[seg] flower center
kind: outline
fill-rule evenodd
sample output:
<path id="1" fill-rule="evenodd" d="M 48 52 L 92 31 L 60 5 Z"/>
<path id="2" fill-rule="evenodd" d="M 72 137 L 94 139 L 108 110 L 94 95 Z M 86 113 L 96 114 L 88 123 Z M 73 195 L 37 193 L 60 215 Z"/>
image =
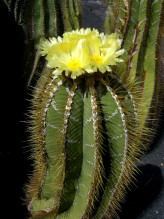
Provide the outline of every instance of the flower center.
<path id="1" fill-rule="evenodd" d="M 90 58 L 92 59 L 90 60 L 99 65 L 103 62 L 103 58 L 99 55 L 92 55 Z"/>
<path id="2" fill-rule="evenodd" d="M 67 66 L 69 69 L 76 70 L 80 67 L 80 63 L 77 59 L 73 58 L 67 62 Z"/>

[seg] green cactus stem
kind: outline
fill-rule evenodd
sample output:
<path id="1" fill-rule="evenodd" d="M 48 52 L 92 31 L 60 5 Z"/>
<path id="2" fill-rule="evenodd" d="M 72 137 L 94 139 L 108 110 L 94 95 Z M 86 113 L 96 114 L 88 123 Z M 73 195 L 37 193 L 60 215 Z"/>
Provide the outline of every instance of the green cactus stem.
<path id="1" fill-rule="evenodd" d="M 33 147 L 35 158 L 35 175 L 28 186 L 27 197 L 33 218 L 39 218 L 51 216 L 59 218 L 90 218 L 93 214 L 96 219 L 103 215 L 110 215 L 109 210 L 113 215 L 115 212 L 116 204 L 123 195 L 124 190 L 135 170 L 134 166 L 141 149 L 137 147 L 141 142 L 141 140 L 137 140 L 141 131 L 140 129 L 141 115 L 137 115 L 136 108 L 137 99 L 135 99 L 136 90 L 128 83 L 125 84 L 113 74 L 112 79 L 107 73 L 103 79 L 100 73 L 95 74 L 95 76 L 84 78 L 61 80 L 52 77 L 52 73 L 48 76 L 42 76 L 35 91 L 34 98 L 35 108 L 32 104 L 32 134 Z M 107 151 L 109 155 L 109 161 L 103 161 L 103 155 Z M 97 209 L 94 208 L 97 198 L 101 200 Z M 44 95 L 40 96 L 42 88 L 44 91 Z M 104 132 L 107 138 L 102 137 Z M 102 194 L 98 193 L 102 188 Z M 42 159 L 37 157 L 43 155 Z M 134 132 L 138 127 L 138 131 Z M 38 163 L 39 159 L 42 162 Z M 104 144 L 106 145 L 104 150 Z"/>
<path id="2" fill-rule="evenodd" d="M 109 0 L 108 3 L 112 16 L 109 17 L 107 12 L 106 20 L 104 30 L 107 34 L 108 30 L 110 30 L 110 32 L 117 31 L 123 34 L 123 40 L 122 47 L 126 50 L 125 61 L 124 63 L 117 67 L 117 72 L 120 68 L 124 69 L 124 78 L 128 77 L 130 80 L 138 82 L 138 86 L 140 87 L 140 102 L 138 110 L 140 111 L 140 106 L 145 104 L 145 110 L 146 111 L 142 112 L 143 116 L 143 126 L 147 126 L 152 127 L 152 120 L 155 127 L 157 123 L 156 117 L 157 118 L 161 110 L 161 106 L 163 102 L 163 94 L 159 94 L 159 90 L 163 89 L 163 84 L 161 68 L 161 52 L 159 48 L 160 43 L 162 38 L 162 30 L 163 8 L 163 1 L 160 0 L 156 1 L 142 1 L 138 0 L 132 1 L 126 1 L 122 0 L 118 1 L 120 3 L 117 9 L 117 14 L 115 8 L 115 4 Z M 111 31 L 110 29 L 110 19 L 114 20 L 115 25 Z M 159 78 L 161 78 L 161 84 Z"/>

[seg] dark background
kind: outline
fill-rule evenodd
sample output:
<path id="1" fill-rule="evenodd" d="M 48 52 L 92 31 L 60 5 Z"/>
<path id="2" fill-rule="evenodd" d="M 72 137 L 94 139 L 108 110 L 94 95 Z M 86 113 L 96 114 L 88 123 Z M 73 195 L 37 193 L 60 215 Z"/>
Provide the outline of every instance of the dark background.
<path id="1" fill-rule="evenodd" d="M 25 147 L 28 145 L 27 141 L 26 126 L 25 121 L 26 120 L 27 106 L 30 104 L 25 100 L 30 98 L 25 88 L 25 82 L 23 66 L 24 60 L 24 35 L 21 27 L 16 24 L 12 15 L 8 11 L 7 7 L 2 0 L 0 2 L 0 51 L 1 55 L 0 62 L 0 69 L 1 93 L 0 97 L 1 101 L 1 128 L 0 157 L 0 195 L 1 203 L 0 208 L 1 214 L 0 218 L 9 219 L 9 218 L 24 219 L 27 215 L 26 206 L 22 205 L 24 197 L 24 186 L 27 181 L 27 177 L 31 169 L 29 158 L 29 149 Z"/>
<path id="2" fill-rule="evenodd" d="M 32 168 L 29 156 L 30 155 L 27 140 L 26 124 L 27 116 L 27 110 L 29 106 L 30 92 L 26 90 L 26 80 L 24 76 L 24 41 L 24 34 L 21 27 L 16 24 L 13 18 L 8 11 L 2 0 L 1 0 L 0 5 L 0 51 L 1 56 L 0 67 L 1 89 L 1 132 L 0 155 L 0 197 L 1 201 L 0 210 L 5 219 L 12 218 L 27 218 L 28 213 L 25 205 L 23 205 L 24 201 L 24 187 Z M 162 116 L 156 139 L 153 144 L 154 148 L 145 157 L 139 167 L 142 171 L 144 173 L 137 177 L 137 187 L 131 186 L 131 190 L 127 195 L 125 204 L 122 206 L 124 210 L 120 214 L 121 219 L 164 219 L 164 183 L 163 179 L 164 175 L 164 125 L 163 127 L 164 116 Z M 100 1 L 91 1 L 83 0 L 82 2 L 83 24 L 84 27 L 93 27 L 101 29 L 104 18 L 105 5 Z"/>

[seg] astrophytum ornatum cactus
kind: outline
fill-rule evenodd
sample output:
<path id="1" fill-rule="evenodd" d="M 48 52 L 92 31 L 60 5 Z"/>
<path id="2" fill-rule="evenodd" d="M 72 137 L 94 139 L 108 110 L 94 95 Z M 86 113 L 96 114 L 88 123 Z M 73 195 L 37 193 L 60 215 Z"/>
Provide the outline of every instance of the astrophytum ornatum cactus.
<path id="1" fill-rule="evenodd" d="M 29 201 L 29 208 L 34 218 L 43 217 L 45 216 L 54 218 L 92 218 L 109 217 L 114 213 L 123 194 L 126 185 L 129 181 L 135 170 L 134 165 L 141 151 L 142 141 L 141 133 L 146 136 L 148 130 L 142 126 L 142 116 L 137 110 L 140 92 L 136 84 L 127 79 L 123 79 L 123 72 L 112 70 L 112 66 L 116 65 L 123 62 L 124 50 L 120 48 L 122 41 L 117 34 L 106 35 L 103 33 L 99 34 L 98 30 L 88 28 L 64 33 L 62 38 L 60 37 L 42 41 L 39 48 L 41 55 L 46 56 L 48 71 L 41 76 L 34 94 L 32 109 L 33 131 L 34 157 L 36 163 L 33 177 L 27 191 L 27 198 Z M 140 110 L 145 111 L 144 107 L 140 105 Z"/>
<path id="2" fill-rule="evenodd" d="M 120 203 L 123 199 L 129 185 L 137 171 L 136 164 L 145 147 L 151 140 L 154 135 L 160 108 L 164 100 L 164 81 L 161 70 L 161 42 L 163 38 L 164 0 L 106 0 L 107 5 L 106 16 L 104 24 L 104 33 L 100 33 L 95 29 L 82 29 L 80 19 L 84 17 L 80 15 L 79 2 L 75 0 L 19 1 L 5 1 L 9 9 L 14 12 L 15 19 L 25 27 L 29 42 L 29 50 L 32 54 L 30 57 L 28 75 L 32 68 L 29 83 L 38 71 L 40 75 L 33 92 L 33 98 L 31 102 L 30 119 L 30 126 L 32 153 L 31 157 L 34 161 L 34 170 L 26 190 L 26 202 L 32 218 L 62 218 L 76 219 L 81 218 L 85 219 L 94 218 L 118 218 L 117 212 L 120 208 Z"/>

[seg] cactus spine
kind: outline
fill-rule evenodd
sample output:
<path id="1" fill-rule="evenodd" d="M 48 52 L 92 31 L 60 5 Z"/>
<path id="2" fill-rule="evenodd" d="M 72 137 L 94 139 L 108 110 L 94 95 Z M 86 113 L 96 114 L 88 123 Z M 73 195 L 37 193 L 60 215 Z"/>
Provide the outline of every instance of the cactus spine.
<path id="1" fill-rule="evenodd" d="M 38 156 L 37 151 L 44 156 L 44 169 L 42 161 L 35 166 L 36 179 L 40 180 L 34 188 L 33 179 L 28 187 L 28 200 L 30 200 L 30 208 L 34 218 L 37 218 L 54 214 L 58 218 L 90 218 L 92 214 L 96 219 L 103 215 L 109 215 L 109 211 L 115 213 L 116 204 L 118 201 L 135 170 L 134 166 L 141 149 L 137 148 L 136 142 L 141 143 L 138 139 L 140 132 L 139 125 L 141 120 L 140 115 L 137 115 L 136 109 L 137 97 L 135 100 L 136 89 L 129 84 L 125 85 L 116 75 L 109 75 L 108 73 L 102 77 L 100 73 L 95 73 L 94 77 L 82 77 L 74 80 L 70 79 L 54 79 L 51 74 L 45 78 L 42 75 L 42 80 L 47 80 L 46 85 L 44 81 L 41 89 L 41 81 L 35 92 L 34 99 L 35 106 L 32 111 L 33 123 L 38 123 L 32 127 L 34 152 L 37 163 L 38 161 Z M 100 199 L 103 204 L 95 210 L 94 206 L 97 199 Z M 37 97 L 41 90 L 44 89 L 44 97 Z M 110 156 L 103 159 L 105 152 Z M 38 143 L 38 138 L 42 139 L 42 144 Z M 33 196 L 36 189 L 36 197 Z M 98 190 L 102 190 L 101 196 Z M 39 113 L 42 108 L 42 115 Z M 132 133 L 138 129 L 137 133 Z M 37 104 L 36 100 L 40 101 Z"/>

